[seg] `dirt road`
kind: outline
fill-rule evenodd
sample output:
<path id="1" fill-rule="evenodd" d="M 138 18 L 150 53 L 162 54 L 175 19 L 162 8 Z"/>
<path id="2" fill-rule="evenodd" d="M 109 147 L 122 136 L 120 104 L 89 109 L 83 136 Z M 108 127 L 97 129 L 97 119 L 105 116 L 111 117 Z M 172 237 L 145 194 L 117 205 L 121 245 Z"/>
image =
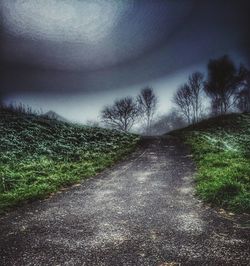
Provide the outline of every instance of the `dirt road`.
<path id="1" fill-rule="evenodd" d="M 207 207 L 194 196 L 193 184 L 194 164 L 185 147 L 176 140 L 170 137 L 145 139 L 140 148 L 122 162 L 77 186 L 68 189 L 46 200 L 31 203 L 12 211 L 0 219 L 0 265 L 120 265 L 166 265 L 171 262 L 181 263 L 181 265 L 249 265 L 249 229 L 238 227 L 234 221 L 224 218 L 211 208 Z"/>

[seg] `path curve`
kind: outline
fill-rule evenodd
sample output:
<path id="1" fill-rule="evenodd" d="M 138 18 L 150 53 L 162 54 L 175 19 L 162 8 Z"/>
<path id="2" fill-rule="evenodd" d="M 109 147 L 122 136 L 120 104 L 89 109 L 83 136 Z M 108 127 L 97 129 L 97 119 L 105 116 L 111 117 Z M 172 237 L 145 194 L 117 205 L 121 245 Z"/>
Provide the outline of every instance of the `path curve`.
<path id="1" fill-rule="evenodd" d="M 211 208 L 207 207 L 194 197 L 193 182 L 192 178 L 195 168 L 190 155 L 184 146 L 172 137 L 146 138 L 137 150 L 126 159 L 113 167 L 79 185 L 68 189 L 46 200 L 31 203 L 12 211 L 0 219 L 0 265 L 133 265 L 166 265 L 171 262 L 181 263 L 181 265 L 249 265 L 249 229 L 239 228 L 233 220 L 224 218 Z"/>

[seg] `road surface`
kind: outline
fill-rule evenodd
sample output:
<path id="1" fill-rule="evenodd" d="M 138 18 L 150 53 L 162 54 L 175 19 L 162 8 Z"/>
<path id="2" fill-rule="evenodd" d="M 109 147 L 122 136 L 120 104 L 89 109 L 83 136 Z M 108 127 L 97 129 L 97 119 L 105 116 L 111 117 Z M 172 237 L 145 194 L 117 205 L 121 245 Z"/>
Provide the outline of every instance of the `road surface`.
<path id="1" fill-rule="evenodd" d="M 172 137 L 163 137 L 145 139 L 139 148 L 125 160 L 96 176 L 85 181 L 81 184 L 70 188 L 42 201 L 38 201 L 19 207 L 0 218 L 0 265 L 106 265 L 226 265 L 249 265 L 249 229 L 239 226 L 234 219 L 230 219 L 205 205 L 194 196 L 193 176 L 195 169 L 192 159 L 185 147 Z"/>

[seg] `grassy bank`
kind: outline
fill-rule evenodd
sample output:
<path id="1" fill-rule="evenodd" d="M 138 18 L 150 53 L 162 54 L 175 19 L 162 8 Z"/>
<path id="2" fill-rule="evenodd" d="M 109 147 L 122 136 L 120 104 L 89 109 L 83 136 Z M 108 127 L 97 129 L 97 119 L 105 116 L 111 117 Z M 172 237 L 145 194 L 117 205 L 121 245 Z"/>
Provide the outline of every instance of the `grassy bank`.
<path id="1" fill-rule="evenodd" d="M 232 114 L 206 120 L 201 122 L 194 126 L 172 132 L 171 134 L 178 136 L 191 146 L 198 169 L 198 173 L 196 177 L 197 185 L 196 187 L 197 195 L 207 202 L 223 208 L 237 212 L 243 212 L 250 213 L 250 114 Z"/>
<path id="2" fill-rule="evenodd" d="M 115 130 L 109 130 L 98 128 L 94 128 L 71 124 L 29 114 L 23 114 L 4 109 L 6 110 L 0 110 L 0 211 L 27 200 L 41 198 L 52 192 L 56 192 L 59 188 L 72 184 L 95 174 L 114 163 L 135 148 L 138 138 L 136 135 L 122 133 Z"/>

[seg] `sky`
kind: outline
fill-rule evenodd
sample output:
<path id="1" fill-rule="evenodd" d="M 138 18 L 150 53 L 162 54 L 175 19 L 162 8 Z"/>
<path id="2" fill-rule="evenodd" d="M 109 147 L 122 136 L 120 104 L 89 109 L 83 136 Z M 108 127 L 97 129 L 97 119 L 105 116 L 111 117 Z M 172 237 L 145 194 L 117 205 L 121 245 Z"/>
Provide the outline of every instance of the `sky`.
<path id="1" fill-rule="evenodd" d="M 250 61 L 250 21 L 249 17 L 250 9 L 250 0 L 85 0 L 0 0 L 0 90 L 6 102 L 22 102 L 37 109 L 54 110 L 64 117 L 73 121 L 84 122 L 98 119 L 99 114 L 104 105 L 110 104 L 117 98 L 129 95 L 135 95 L 145 86 L 152 86 L 159 98 L 159 113 L 166 113 L 172 106 L 171 99 L 178 86 L 187 80 L 188 75 L 197 70 L 205 72 L 208 60 L 228 53 L 238 65 L 241 61 L 249 67 Z"/>

